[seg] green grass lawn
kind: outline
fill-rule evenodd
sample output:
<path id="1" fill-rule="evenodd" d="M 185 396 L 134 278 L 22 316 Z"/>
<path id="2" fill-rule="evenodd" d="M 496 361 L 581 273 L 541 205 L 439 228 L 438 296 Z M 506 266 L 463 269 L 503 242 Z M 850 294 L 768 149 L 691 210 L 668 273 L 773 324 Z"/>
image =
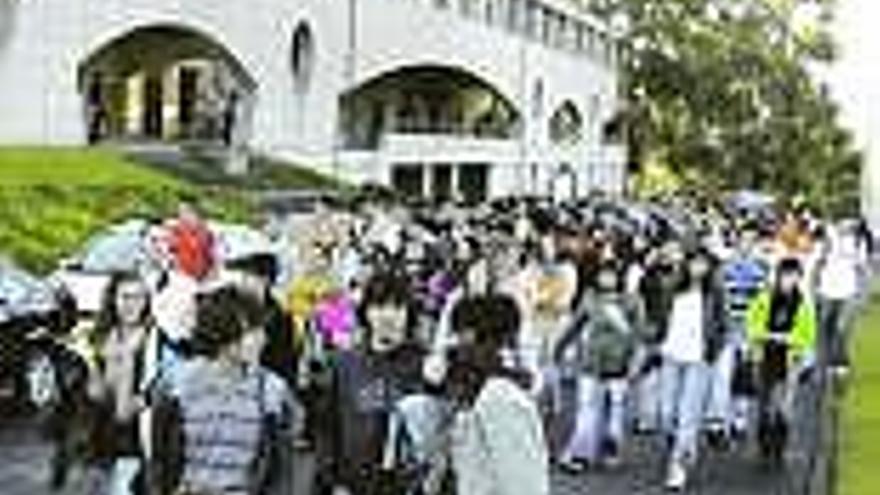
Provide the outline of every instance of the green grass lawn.
<path id="1" fill-rule="evenodd" d="M 839 467 L 839 488 L 837 493 L 841 495 L 869 495 L 880 494 L 880 293 L 876 292 L 866 314 L 861 318 L 853 346 L 853 379 L 846 396 L 842 421 Z"/>
<path id="2" fill-rule="evenodd" d="M 0 256 L 7 256 L 31 270 L 45 272 L 51 269 L 60 257 L 68 255 L 81 246 L 84 240 L 105 226 L 133 216 L 160 218 L 172 214 L 182 200 L 192 203 L 212 218 L 234 221 L 247 221 L 254 217 L 254 209 L 248 197 L 230 187 L 198 185 L 130 161 L 110 150 L 65 148 L 0 148 Z"/>
<path id="3" fill-rule="evenodd" d="M 14 147 L 12 148 L 0 148 L 0 184 L 5 187 L 12 186 L 58 185 L 81 186 L 101 186 L 176 187 L 180 184 L 167 175 L 130 162 L 114 152 L 102 149 L 62 148 L 40 148 Z"/>

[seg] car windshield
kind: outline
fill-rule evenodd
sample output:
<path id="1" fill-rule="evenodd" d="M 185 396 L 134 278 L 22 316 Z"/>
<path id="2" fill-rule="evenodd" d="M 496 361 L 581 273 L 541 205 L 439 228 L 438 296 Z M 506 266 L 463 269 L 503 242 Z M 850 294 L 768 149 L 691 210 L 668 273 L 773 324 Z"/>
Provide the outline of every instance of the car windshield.
<path id="1" fill-rule="evenodd" d="M 9 266 L 0 265 L 0 300 L 4 301 L 3 305 L 10 305 L 27 299 L 31 293 L 41 290 L 40 284 L 34 277 L 19 269 Z"/>
<path id="2" fill-rule="evenodd" d="M 132 271 L 137 269 L 147 257 L 144 244 L 143 229 L 139 224 L 126 224 L 126 225 L 95 237 L 87 245 L 80 259 L 80 266 L 83 271 L 102 273 L 117 271 Z"/>

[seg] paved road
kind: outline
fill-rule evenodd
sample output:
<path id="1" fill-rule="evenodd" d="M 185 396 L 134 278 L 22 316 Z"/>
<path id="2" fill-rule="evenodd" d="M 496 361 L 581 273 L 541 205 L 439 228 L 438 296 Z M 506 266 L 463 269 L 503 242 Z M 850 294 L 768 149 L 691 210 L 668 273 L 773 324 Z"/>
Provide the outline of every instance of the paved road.
<path id="1" fill-rule="evenodd" d="M 817 495 L 825 493 L 816 486 L 810 487 L 809 483 L 817 477 L 809 475 L 823 464 L 809 454 L 824 451 L 817 431 L 824 414 L 815 414 L 815 404 L 810 401 L 814 394 L 806 393 L 799 402 L 800 420 L 796 428 L 786 473 L 773 472 L 761 467 L 753 447 L 747 445 L 726 453 L 710 452 L 706 450 L 697 472 L 695 482 L 690 493 L 717 495 Z M 665 493 L 662 487 L 663 474 L 660 456 L 651 439 L 634 439 L 630 444 L 624 465 L 613 471 L 592 473 L 578 477 L 555 476 L 554 495 L 598 494 L 603 495 L 648 495 Z M 29 425 L 27 419 L 7 420 L 0 424 L 0 491 L 4 495 L 50 495 L 45 483 L 50 448 Z M 74 476 L 70 486 L 61 495 L 91 495 L 82 476 Z"/>

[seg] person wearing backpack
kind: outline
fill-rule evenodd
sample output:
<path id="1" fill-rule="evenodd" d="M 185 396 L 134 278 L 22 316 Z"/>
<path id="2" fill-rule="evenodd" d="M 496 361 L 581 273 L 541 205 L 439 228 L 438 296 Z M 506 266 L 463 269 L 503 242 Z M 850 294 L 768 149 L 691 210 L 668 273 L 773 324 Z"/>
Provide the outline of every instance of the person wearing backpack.
<path id="1" fill-rule="evenodd" d="M 578 412 L 575 429 L 562 455 L 561 466 L 570 472 L 581 472 L 585 467 L 604 461 L 613 466 L 618 464 L 625 433 L 625 403 L 638 339 L 639 327 L 643 325 L 643 311 L 638 300 L 623 292 L 623 278 L 616 266 L 607 262 L 596 271 L 592 290 L 585 293 L 574 323 L 560 341 L 554 354 L 556 363 L 562 362 L 570 349 L 577 350 L 579 374 L 578 386 L 579 390 Z"/>
<path id="2" fill-rule="evenodd" d="M 193 357 L 174 371 L 177 375 L 174 379 L 160 382 L 166 387 L 153 390 L 153 451 L 149 470 L 150 492 L 157 495 L 256 495 L 290 493 L 291 450 L 302 416 L 283 379 L 258 364 L 265 340 L 262 304 L 250 294 L 232 285 L 225 285 L 198 295 L 196 305 L 197 324 L 192 337 Z"/>

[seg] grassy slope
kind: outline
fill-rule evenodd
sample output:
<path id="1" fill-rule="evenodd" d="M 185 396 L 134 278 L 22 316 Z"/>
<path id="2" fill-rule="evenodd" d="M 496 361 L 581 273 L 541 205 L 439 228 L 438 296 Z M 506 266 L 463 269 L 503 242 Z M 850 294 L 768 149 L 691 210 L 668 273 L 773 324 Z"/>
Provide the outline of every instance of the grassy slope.
<path id="1" fill-rule="evenodd" d="M 876 294 L 866 315 L 861 319 L 853 347 L 854 367 L 854 378 L 846 399 L 842 422 L 842 434 L 839 465 L 840 495 L 872 495 L 880 493 L 880 420 L 880 294 Z"/>
<path id="2" fill-rule="evenodd" d="M 0 148 L 0 184 L 7 186 L 62 185 L 81 186 L 118 186 L 177 187 L 178 182 L 162 174 L 144 168 L 127 161 L 110 151 L 97 149 L 61 148 L 16 148 Z"/>
<path id="3" fill-rule="evenodd" d="M 184 200 L 195 204 L 210 216 L 230 220 L 248 220 L 252 214 L 252 208 L 244 197 L 226 188 L 199 187 L 164 174 L 132 163 L 111 151 L 68 148 L 0 148 L 0 254 L 8 255 L 29 269 L 44 272 L 50 269 L 58 258 L 71 253 L 90 235 L 105 226 L 130 216 L 160 217 L 173 213 L 180 202 Z"/>

